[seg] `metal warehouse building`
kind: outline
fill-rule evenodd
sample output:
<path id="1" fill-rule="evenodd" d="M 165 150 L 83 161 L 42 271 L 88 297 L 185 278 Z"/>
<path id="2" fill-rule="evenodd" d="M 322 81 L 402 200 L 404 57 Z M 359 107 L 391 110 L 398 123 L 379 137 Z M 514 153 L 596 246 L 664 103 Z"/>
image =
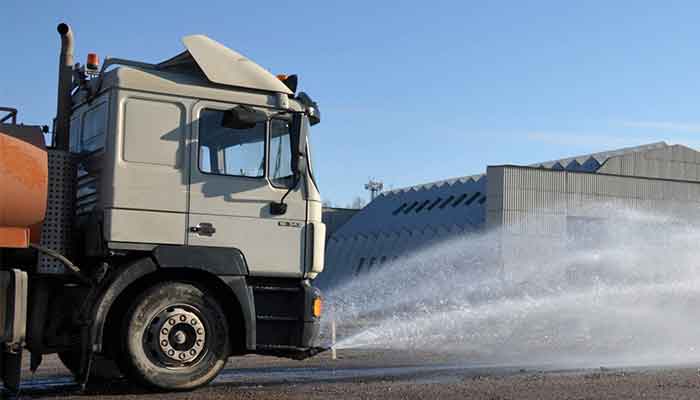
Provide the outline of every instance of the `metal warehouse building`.
<path id="1" fill-rule="evenodd" d="M 605 208 L 588 206 L 603 204 L 617 208 L 657 211 L 672 214 L 677 210 L 700 209 L 700 153 L 683 145 L 670 145 L 660 142 L 652 144 L 568 158 L 526 166 L 505 165 L 488 167 L 485 174 L 452 179 L 384 192 L 337 230 L 329 239 L 326 251 L 326 269 L 318 280 L 319 286 L 328 288 L 430 245 L 453 237 L 496 227 L 507 233 L 501 246 L 505 261 L 526 257 L 528 249 L 508 245 L 508 240 L 519 235 L 531 235 L 544 240 L 567 235 L 570 226 L 581 221 L 607 217 Z M 518 274 L 518 269 L 502 265 L 507 275 Z"/>

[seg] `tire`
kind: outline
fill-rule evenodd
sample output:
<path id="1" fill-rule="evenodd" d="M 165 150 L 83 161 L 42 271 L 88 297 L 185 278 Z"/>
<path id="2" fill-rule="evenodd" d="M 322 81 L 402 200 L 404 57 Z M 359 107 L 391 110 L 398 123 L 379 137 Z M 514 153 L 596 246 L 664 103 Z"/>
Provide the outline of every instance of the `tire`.
<path id="1" fill-rule="evenodd" d="M 94 355 L 89 378 L 92 381 L 106 381 L 115 380 L 123 377 L 123 375 L 114 361 L 99 355 Z M 73 375 L 77 377 L 80 367 L 80 353 L 76 351 L 66 351 L 64 352 L 59 352 L 58 357 L 64 365 Z"/>
<path id="2" fill-rule="evenodd" d="M 201 289 L 194 285 L 180 282 L 166 282 L 151 287 L 139 295 L 126 313 L 120 330 L 121 344 L 121 369 L 131 378 L 149 387 L 164 390 L 189 390 L 205 385 L 215 378 L 224 366 L 230 353 L 229 329 L 226 316 L 217 302 L 210 296 L 206 296 Z"/>

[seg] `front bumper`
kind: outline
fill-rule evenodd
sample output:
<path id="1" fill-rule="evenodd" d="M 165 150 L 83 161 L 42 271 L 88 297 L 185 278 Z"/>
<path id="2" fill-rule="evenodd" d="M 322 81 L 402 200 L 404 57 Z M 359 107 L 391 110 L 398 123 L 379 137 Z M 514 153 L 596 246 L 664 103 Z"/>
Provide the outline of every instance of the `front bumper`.
<path id="1" fill-rule="evenodd" d="M 313 346 L 319 337 L 321 314 L 315 315 L 315 302 L 320 300 L 322 297 L 320 289 L 313 286 L 307 281 L 303 281 L 302 286 L 304 289 L 304 316 L 300 347 L 309 348 Z"/>
<path id="2" fill-rule="evenodd" d="M 309 357 L 326 349 L 314 347 L 317 342 L 320 330 L 320 306 L 316 304 L 321 297 L 321 293 L 319 289 L 312 286 L 309 281 L 305 280 L 295 287 L 254 287 L 254 293 L 256 313 L 256 333 L 257 343 L 255 353 L 300 359 Z"/>

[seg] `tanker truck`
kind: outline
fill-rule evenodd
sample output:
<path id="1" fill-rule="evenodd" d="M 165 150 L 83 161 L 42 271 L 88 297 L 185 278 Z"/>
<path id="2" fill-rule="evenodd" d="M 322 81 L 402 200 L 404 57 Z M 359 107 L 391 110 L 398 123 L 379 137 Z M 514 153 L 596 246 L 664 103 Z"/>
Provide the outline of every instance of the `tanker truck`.
<path id="1" fill-rule="evenodd" d="M 63 23 L 57 26 L 61 41 L 59 63 L 57 109 L 50 140 L 46 141 L 48 127 L 20 124 L 17 109 L 0 109 L 0 376 L 5 387 L 16 391 L 20 384 L 22 356 L 28 354 L 31 371 L 37 370 L 44 356 L 55 353 L 83 386 L 91 379 L 119 376 L 159 390 L 189 390 L 206 384 L 218 375 L 231 355 L 262 354 L 301 359 L 324 350 L 313 346 L 318 335 L 322 304 L 321 295 L 311 282 L 323 270 L 325 233 L 320 195 L 312 168 L 309 143 L 310 127 L 320 122 L 320 109 L 307 93 L 297 92 L 298 76 L 276 76 L 244 56 L 201 34 L 183 37 L 185 51 L 157 64 L 107 57 L 100 66 L 97 54 L 88 54 L 86 64 L 74 63 L 72 28 Z"/>

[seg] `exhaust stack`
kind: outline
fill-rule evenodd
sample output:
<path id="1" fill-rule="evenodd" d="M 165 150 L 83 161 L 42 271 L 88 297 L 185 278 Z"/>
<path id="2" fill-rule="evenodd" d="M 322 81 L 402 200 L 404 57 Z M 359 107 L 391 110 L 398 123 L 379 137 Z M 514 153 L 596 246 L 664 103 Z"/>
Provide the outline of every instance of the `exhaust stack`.
<path id="1" fill-rule="evenodd" d="M 56 27 L 61 39 L 61 51 L 59 61 L 57 108 L 55 123 L 54 140 L 55 149 L 48 149 L 48 196 L 46 212 L 39 246 L 42 250 L 38 261 L 37 272 L 41 274 L 61 274 L 69 272 L 61 261 L 53 256 L 51 252 L 70 258 L 74 254 L 73 229 L 75 218 L 77 164 L 75 158 L 69 151 L 70 120 L 72 109 L 72 102 L 74 51 L 72 29 L 65 23 L 61 23 Z"/>
<path id="2" fill-rule="evenodd" d="M 58 87 L 57 100 L 57 108 L 55 128 L 55 139 L 54 143 L 57 149 L 67 151 L 69 147 L 70 116 L 72 105 L 71 92 L 73 88 L 73 82 L 74 48 L 72 31 L 69 25 L 62 23 L 57 26 L 57 30 L 61 38 L 61 50 L 59 60 Z"/>

